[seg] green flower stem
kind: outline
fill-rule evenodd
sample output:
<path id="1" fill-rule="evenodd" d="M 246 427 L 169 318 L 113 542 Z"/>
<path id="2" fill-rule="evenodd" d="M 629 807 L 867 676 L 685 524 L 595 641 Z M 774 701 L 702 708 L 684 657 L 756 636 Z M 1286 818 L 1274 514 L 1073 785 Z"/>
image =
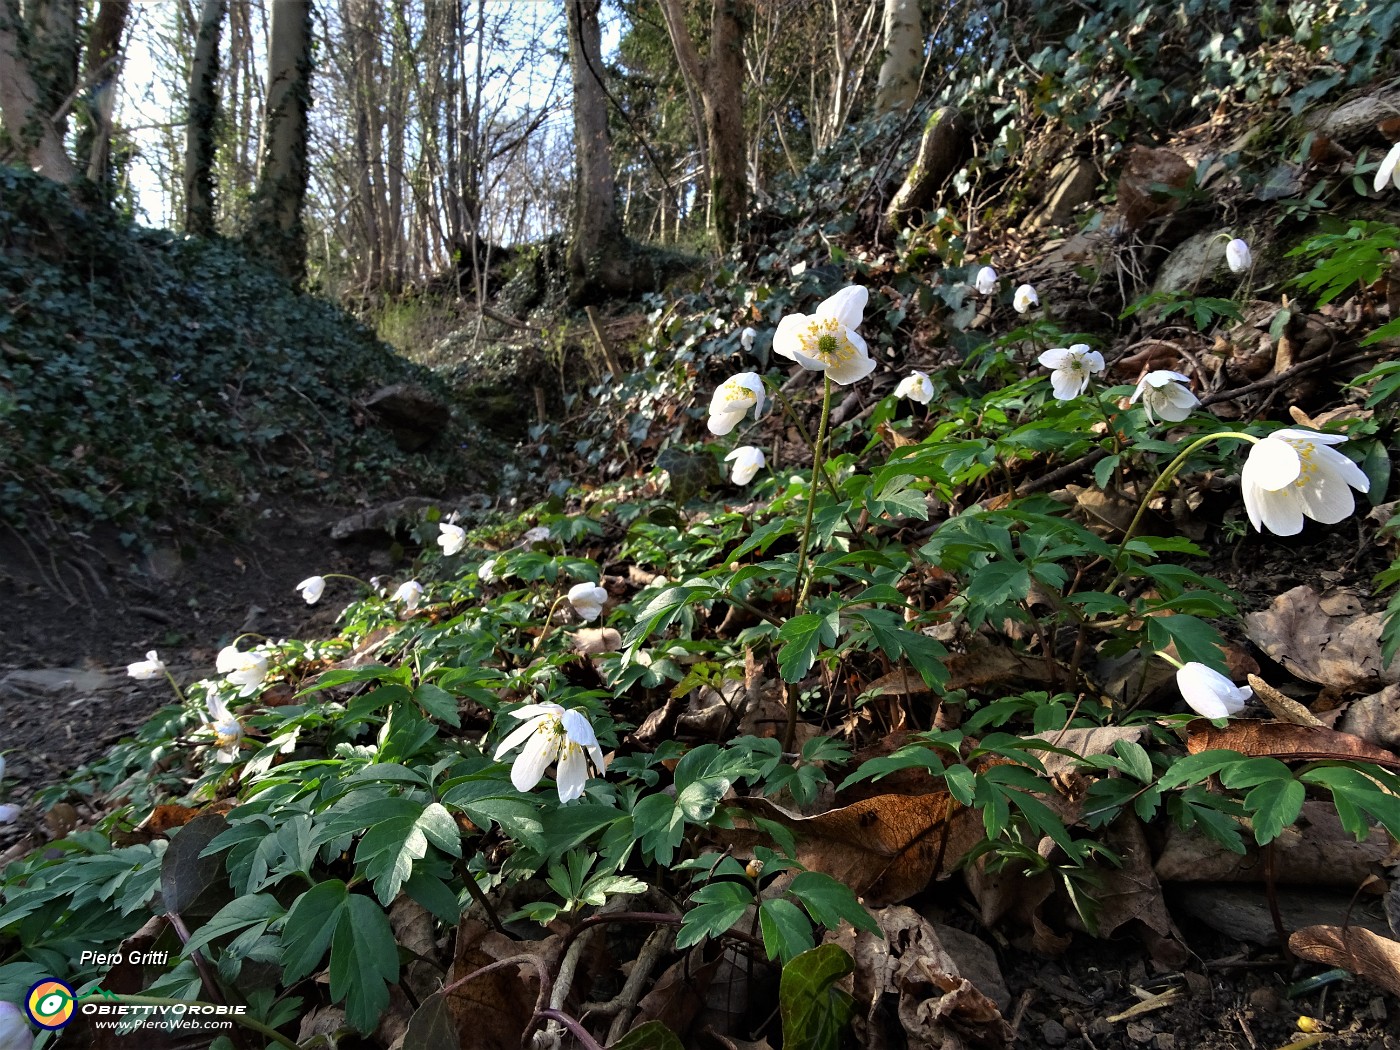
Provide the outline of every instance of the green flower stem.
<path id="1" fill-rule="evenodd" d="M 799 433 L 803 441 L 811 448 L 812 440 L 800 418 L 793 408 L 790 401 L 779 391 L 775 391 L 773 397 L 780 405 Z M 839 502 L 840 496 L 827 470 L 824 459 L 819 469 L 823 481 L 834 498 Z M 847 519 L 852 531 L 856 532 L 854 524 Z"/>
<path id="2" fill-rule="evenodd" d="M 1144 496 L 1113 557 L 1113 565 L 1119 567 L 1128 544 L 1138 528 L 1152 498 L 1165 487 L 1195 451 L 1214 441 L 1226 439 L 1242 439 L 1252 444 L 1260 442 L 1260 438 L 1244 432 L 1227 431 L 1209 434 L 1190 443 L 1162 472 Z M 1120 568 L 1118 574 L 1104 592 L 1110 594 L 1114 592 L 1126 574 L 1126 570 Z"/>
<path id="3" fill-rule="evenodd" d="M 167 1006 L 183 1005 L 215 1008 L 215 1004 L 205 1002 L 198 1000 L 179 1000 L 160 997 L 109 993 L 97 994 L 91 993 L 78 998 L 121 1003 L 132 1005 Z M 221 1015 L 209 1015 L 229 1020 L 256 1032 L 290 1050 L 300 1050 L 300 1045 L 272 1028 L 245 1015 L 229 1014 Z"/>
<path id="4" fill-rule="evenodd" d="M 1179 670 L 1183 668 L 1183 663 L 1174 657 L 1162 651 L 1154 651 L 1156 655 L 1174 667 Z"/>
<path id="5" fill-rule="evenodd" d="M 1112 417 L 1102 398 L 1101 391 L 1093 387 L 1093 399 L 1098 408 L 1100 413 L 1106 424 L 1108 435 L 1113 443 L 1115 453 L 1121 455 L 1123 451 L 1123 446 L 1113 422 Z"/>
<path id="6" fill-rule="evenodd" d="M 799 593 L 794 605 L 794 613 L 800 612 L 804 606 L 810 590 L 811 578 L 804 579 L 816 496 L 816 483 L 818 474 L 824 472 L 824 448 L 827 438 L 832 396 L 832 383 L 828 374 L 823 371 L 824 394 L 818 434 L 814 449 L 813 471 L 809 484 L 809 492 L 804 524 L 799 549 L 799 559 L 794 583 L 800 585 Z"/>
<path id="7" fill-rule="evenodd" d="M 555 599 L 548 612 L 541 632 L 536 638 L 531 651 L 537 652 L 549 634 L 553 625 L 553 616 L 561 604 L 567 597 L 567 593 L 561 593 Z"/>

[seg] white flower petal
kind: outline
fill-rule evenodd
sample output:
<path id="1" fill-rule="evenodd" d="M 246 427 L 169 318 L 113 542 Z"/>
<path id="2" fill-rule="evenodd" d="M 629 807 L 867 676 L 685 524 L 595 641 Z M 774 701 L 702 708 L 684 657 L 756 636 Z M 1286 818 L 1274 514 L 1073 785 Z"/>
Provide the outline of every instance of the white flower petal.
<path id="1" fill-rule="evenodd" d="M 323 576 L 316 575 L 307 578 L 297 584 L 295 590 L 299 592 L 308 605 L 316 604 L 323 595 L 327 583 Z"/>
<path id="2" fill-rule="evenodd" d="M 861 353 L 838 362 L 825 370 L 828 376 L 838 385 L 850 385 L 867 377 L 873 372 L 876 366 L 876 362 L 866 354 Z"/>
<path id="3" fill-rule="evenodd" d="M 1045 351 L 1038 356 L 1038 363 L 1044 367 L 1057 371 L 1074 358 L 1075 354 L 1073 348 L 1053 348 Z"/>
<path id="4" fill-rule="evenodd" d="M 795 314 L 782 317 L 774 334 L 772 346 L 776 355 L 796 361 L 795 353 L 802 348 L 800 334 L 811 320 L 807 315 Z"/>
<path id="5" fill-rule="evenodd" d="M 561 754 L 556 772 L 558 797 L 561 803 L 567 803 L 582 796 L 587 780 L 587 762 L 584 750 L 577 742 L 567 741 L 561 746 Z"/>
<path id="6" fill-rule="evenodd" d="M 1225 251 L 1227 262 L 1232 272 L 1241 273 L 1249 269 L 1252 264 L 1252 255 L 1249 245 L 1244 240 L 1237 238 L 1230 241 L 1227 245 Z"/>
<path id="7" fill-rule="evenodd" d="M 531 735 L 524 748 L 511 767 L 511 783 L 520 791 L 530 791 L 538 784 L 547 768 L 557 757 L 561 738 L 554 732 L 552 719 L 549 724 L 541 725 L 537 731 Z"/>
<path id="8" fill-rule="evenodd" d="M 1382 160 L 1375 175 L 1374 186 L 1375 192 L 1380 193 L 1385 189 L 1387 181 L 1393 180 L 1396 186 L 1400 189 L 1400 142 L 1396 142 Z"/>
<path id="9" fill-rule="evenodd" d="M 437 543 L 442 549 L 443 556 L 454 556 L 463 549 L 466 539 L 466 534 L 463 528 L 454 524 L 442 521 L 439 525 L 440 533 L 437 539 Z"/>
<path id="10" fill-rule="evenodd" d="M 1188 705 L 1199 714 L 1212 719 L 1226 718 L 1242 711 L 1253 692 L 1249 687 L 1238 687 L 1230 679 L 1211 668 L 1198 662 L 1188 662 L 1177 671 L 1176 678 L 1179 689 Z"/>
<path id="11" fill-rule="evenodd" d="M 978 271 L 975 281 L 976 290 L 983 295 L 988 295 L 995 291 L 998 283 L 998 276 L 996 270 L 990 266 L 984 266 Z"/>
<path id="12" fill-rule="evenodd" d="M 496 761 L 535 734 L 542 726 L 558 716 L 551 714 L 537 714 L 513 730 L 504 739 L 498 746 L 493 756 Z M 523 712 L 517 711 L 512 713 L 520 717 Z"/>
<path id="13" fill-rule="evenodd" d="M 757 473 L 761 469 L 766 465 L 766 459 L 761 449 L 753 446 L 742 446 L 733 450 L 725 458 L 725 462 L 734 461 L 731 479 L 734 484 L 745 485 L 749 483 Z"/>
<path id="14" fill-rule="evenodd" d="M 852 285 L 841 289 L 819 305 L 814 316 L 821 318 L 834 318 L 848 330 L 856 328 L 862 323 L 864 309 L 868 302 L 869 293 L 867 288 L 859 285 Z"/>
<path id="15" fill-rule="evenodd" d="M 1279 491 L 1297 480 L 1302 472 L 1303 464 L 1299 451 L 1291 441 L 1271 437 L 1254 444 L 1250 450 L 1241 476 L 1257 488 L 1272 492 Z"/>

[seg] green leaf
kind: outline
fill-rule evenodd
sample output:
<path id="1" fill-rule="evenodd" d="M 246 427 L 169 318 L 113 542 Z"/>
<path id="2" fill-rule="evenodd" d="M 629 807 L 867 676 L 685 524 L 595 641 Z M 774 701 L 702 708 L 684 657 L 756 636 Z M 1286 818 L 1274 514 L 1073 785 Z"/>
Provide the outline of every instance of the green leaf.
<path id="1" fill-rule="evenodd" d="M 780 980 L 779 1001 L 784 1050 L 839 1050 L 843 1035 L 852 1015 L 852 1000 L 849 994 L 835 986 L 837 981 L 854 970 L 854 965 L 849 955 L 836 944 L 824 944 L 798 956 L 784 966 Z"/>
<path id="2" fill-rule="evenodd" d="M 718 881 L 706 884 L 692 894 L 691 902 L 695 904 L 687 913 L 676 939 L 676 949 L 688 947 L 701 941 L 706 936 L 717 937 L 728 931 L 742 916 L 755 899 L 752 889 L 743 884 L 731 881 Z"/>
<path id="3" fill-rule="evenodd" d="M 389 1001 L 388 985 L 397 980 L 399 970 L 398 949 L 387 915 L 372 898 L 352 893 L 340 909 L 332 943 L 330 969 L 330 988 L 333 1000 L 345 1002 L 346 1019 L 360 1031 L 366 1033 L 372 1032 Z"/>
<path id="4" fill-rule="evenodd" d="M 880 936 L 880 926 L 861 904 L 850 887 L 825 874 L 813 871 L 804 871 L 796 875 L 787 892 L 801 902 L 814 921 L 834 931 L 843 919 L 857 928 Z"/>
<path id="5" fill-rule="evenodd" d="M 822 645 L 831 646 L 836 642 L 839 613 L 834 611 L 828 614 L 806 613 L 790 618 L 778 632 L 778 637 L 784 644 L 778 655 L 778 662 L 782 680 L 790 683 L 799 681 L 811 668 Z"/>
<path id="6" fill-rule="evenodd" d="M 785 899 L 777 898 L 763 901 L 759 908 L 760 927 L 765 949 L 770 959 L 777 958 L 786 963 L 802 952 L 813 948 L 813 933 L 811 922 L 797 905 Z"/>
<path id="7" fill-rule="evenodd" d="M 1215 749 L 1186 756 L 1174 762 L 1158 781 L 1158 786 L 1164 791 L 1203 781 L 1216 774 L 1226 767 L 1245 760 L 1245 756 L 1233 750 Z"/>
<path id="8" fill-rule="evenodd" d="M 1133 740 L 1119 740 L 1114 743 L 1114 750 L 1123 761 L 1125 771 L 1142 783 L 1152 783 L 1152 766 L 1150 757 L 1144 748 Z"/>
<path id="9" fill-rule="evenodd" d="M 376 895 L 386 907 L 396 898 L 403 884 L 412 874 L 414 863 L 426 857 L 429 842 L 454 857 L 461 855 L 460 834 L 450 814 L 440 803 L 431 803 L 414 816 L 404 815 L 376 824 L 365 833 L 356 850 L 356 861 L 373 882 Z"/>
<path id="10" fill-rule="evenodd" d="M 236 898 L 221 909 L 203 926 L 193 933 L 183 950 L 183 954 L 187 956 L 194 951 L 204 947 L 216 938 L 261 923 L 265 929 L 267 924 L 285 914 L 285 909 L 275 897 L 267 894 L 256 894 Z"/>
<path id="11" fill-rule="evenodd" d="M 1299 815 L 1306 793 L 1303 784 L 1291 778 L 1287 780 L 1269 780 L 1252 789 L 1244 799 L 1245 808 L 1251 815 L 1255 837 L 1260 846 L 1275 840 L 1284 827 L 1291 826 Z"/>
<path id="12" fill-rule="evenodd" d="M 340 911 L 348 895 L 347 886 L 338 880 L 329 880 L 318 884 L 301 895 L 288 913 L 282 932 L 284 981 L 291 984 L 312 973 L 320 963 L 330 943 Z"/>
<path id="13" fill-rule="evenodd" d="M 414 697 L 429 716 L 437 718 L 454 727 L 460 727 L 461 723 L 458 700 L 454 695 L 435 685 L 425 683 L 419 685 L 414 691 Z"/>
<path id="14" fill-rule="evenodd" d="M 1175 614 L 1174 615 L 1147 617 L 1146 624 L 1149 644 L 1156 650 L 1167 650 L 1173 643 L 1182 662 L 1199 662 L 1224 673 L 1223 656 L 1223 639 L 1218 630 L 1205 621 L 1191 615 Z"/>
<path id="15" fill-rule="evenodd" d="M 652 1020 L 640 1025 L 624 1035 L 610 1046 L 609 1050 L 684 1050 L 684 1046 L 678 1037 L 659 1020 Z"/>

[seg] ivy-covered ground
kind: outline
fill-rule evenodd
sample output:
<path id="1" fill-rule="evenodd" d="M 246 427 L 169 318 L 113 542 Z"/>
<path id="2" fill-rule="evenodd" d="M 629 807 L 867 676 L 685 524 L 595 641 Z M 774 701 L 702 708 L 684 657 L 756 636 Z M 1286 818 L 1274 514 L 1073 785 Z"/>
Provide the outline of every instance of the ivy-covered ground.
<path id="1" fill-rule="evenodd" d="M 1400 625 L 1386 605 L 1399 578 L 1392 521 L 1400 187 L 1388 171 L 1394 92 L 1377 76 L 1392 32 L 1380 12 L 1211 33 L 1230 5 L 1197 4 L 1193 19 L 1092 3 L 1075 39 L 1024 59 L 1048 80 L 1015 79 L 1011 50 L 979 50 L 988 142 L 913 231 L 888 232 L 869 187 L 890 184 L 910 143 L 890 122 L 862 124 L 764 213 L 710 281 L 614 308 L 620 376 L 587 358 L 591 327 L 565 327 L 583 387 L 562 386 L 520 456 L 550 498 L 494 513 L 446 499 L 420 516 L 372 580 L 323 546 L 277 593 L 325 619 L 290 638 L 255 628 L 208 639 L 201 661 L 133 647 L 129 680 L 169 705 L 99 759 L 26 800 L 0 888 L 0 1000 L 21 1004 L 40 980 L 66 981 L 79 1016 L 46 1046 L 124 1046 L 97 1021 L 196 1002 L 243 1011 L 234 1028 L 125 1036 L 152 1047 L 774 1047 L 1395 1048 L 1400 1020 L 1400 800 Z M 1148 85 L 1130 67 L 1112 32 L 1191 57 L 1190 70 Z M 1059 193 L 1067 143 L 1080 143 L 1094 176 L 1077 197 Z M 1060 79 L 1100 101 L 1067 113 Z"/>

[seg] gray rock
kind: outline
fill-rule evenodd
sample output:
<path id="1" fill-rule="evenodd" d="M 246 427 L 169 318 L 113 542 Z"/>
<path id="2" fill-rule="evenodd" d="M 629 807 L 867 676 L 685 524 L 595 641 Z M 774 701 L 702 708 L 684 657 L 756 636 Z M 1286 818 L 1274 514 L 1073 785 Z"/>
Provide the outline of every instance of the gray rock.
<path id="1" fill-rule="evenodd" d="M 0 678 L 0 699 L 32 700 L 51 698 L 68 694 L 85 695 L 112 687 L 119 679 L 105 671 L 80 668 L 43 668 L 15 670 Z"/>
<path id="2" fill-rule="evenodd" d="M 1179 245 L 1168 257 L 1159 270 L 1152 292 L 1172 292 L 1183 291 L 1203 285 L 1217 272 L 1227 267 L 1224 249 L 1224 241 L 1219 239 L 1219 229 L 1211 229 L 1193 235 Z"/>
<path id="3" fill-rule="evenodd" d="M 1378 122 L 1400 115 L 1400 91 L 1385 91 L 1349 100 L 1322 112 L 1308 122 L 1311 130 L 1332 139 L 1347 143 L 1359 144 L 1361 140 L 1376 136 Z"/>
<path id="4" fill-rule="evenodd" d="M 433 442 L 450 420 L 451 414 L 449 407 L 430 392 L 414 384 L 395 384 L 381 388 L 366 399 L 365 406 L 391 431 L 397 444 L 405 451 L 417 451 Z"/>
<path id="5" fill-rule="evenodd" d="M 420 520 L 428 509 L 436 505 L 439 501 L 418 497 L 409 497 L 353 514 L 334 523 L 330 530 L 330 537 L 335 541 L 379 542 L 388 537 L 398 536 Z"/>
<path id="6" fill-rule="evenodd" d="M 1065 225 L 1071 220 L 1075 211 L 1079 206 L 1096 198 L 1100 177 L 1095 165 L 1089 158 L 1076 156 L 1061 160 L 1052 171 L 1044 203 L 1034 212 L 1029 221 L 1031 226 L 1036 228 Z"/>
<path id="7" fill-rule="evenodd" d="M 1064 1026 L 1055 1020 L 1047 1020 L 1041 1026 L 1041 1037 L 1044 1046 L 1055 1048 L 1064 1046 L 1068 1040 L 1068 1033 Z"/>

